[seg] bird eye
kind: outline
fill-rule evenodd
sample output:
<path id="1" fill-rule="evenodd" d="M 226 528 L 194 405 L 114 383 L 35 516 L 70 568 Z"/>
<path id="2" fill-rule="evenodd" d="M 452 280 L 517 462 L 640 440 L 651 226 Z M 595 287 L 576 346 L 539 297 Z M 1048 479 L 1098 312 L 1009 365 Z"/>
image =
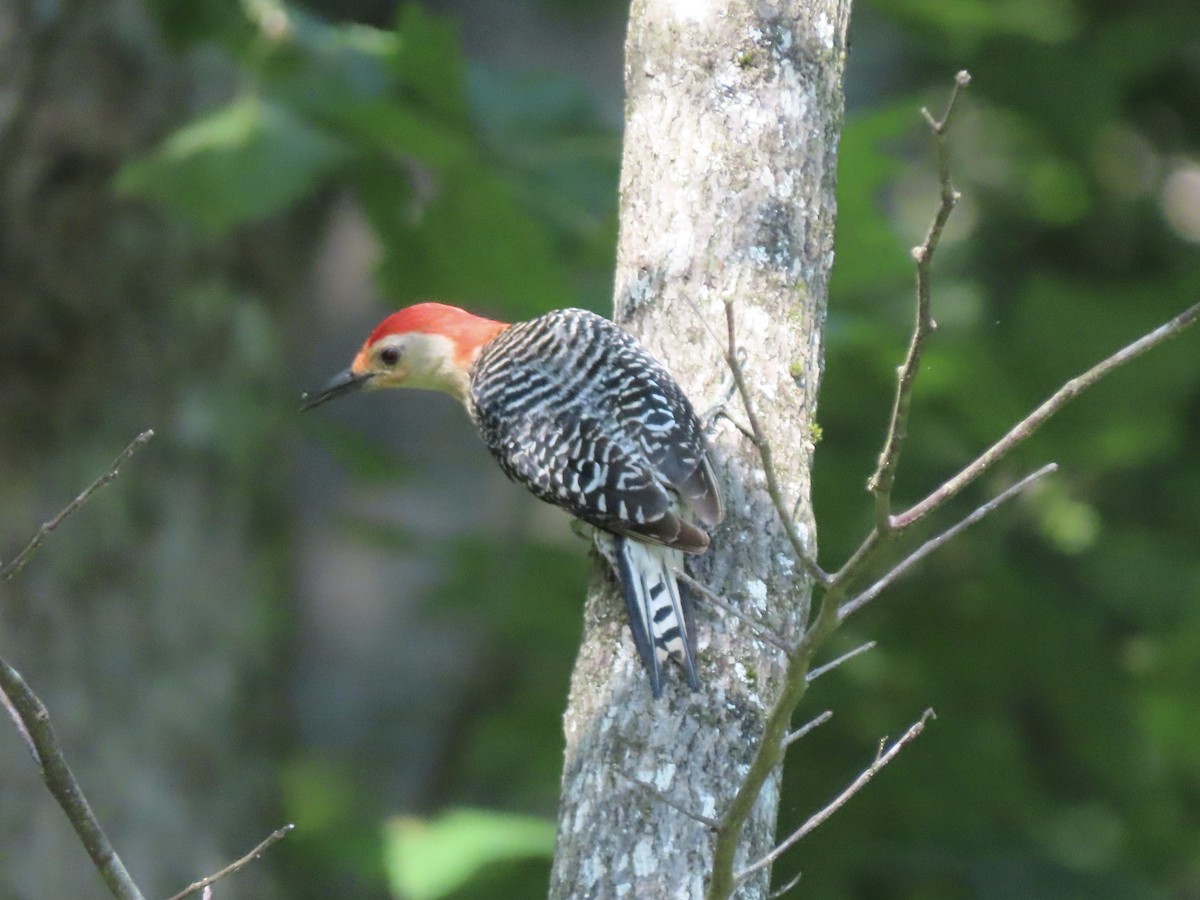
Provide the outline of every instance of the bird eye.
<path id="1" fill-rule="evenodd" d="M 397 364 L 401 357 L 401 351 L 399 347 L 395 346 L 389 346 L 384 348 L 380 352 L 379 357 L 382 363 L 387 366 L 393 366 Z"/>

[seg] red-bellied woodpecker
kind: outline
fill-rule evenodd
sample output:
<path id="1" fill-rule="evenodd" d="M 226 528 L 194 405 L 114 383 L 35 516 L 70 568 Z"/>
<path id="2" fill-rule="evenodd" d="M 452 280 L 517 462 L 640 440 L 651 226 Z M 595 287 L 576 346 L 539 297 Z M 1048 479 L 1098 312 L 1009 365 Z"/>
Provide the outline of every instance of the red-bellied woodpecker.
<path id="1" fill-rule="evenodd" d="M 305 409 L 360 388 L 409 387 L 441 390 L 462 400 L 488 448 L 507 475 L 545 501 L 561 507 L 594 527 L 593 541 L 612 566 L 621 585 L 633 637 L 656 699 L 662 692 L 661 666 L 670 658 L 682 666 L 692 689 L 698 688 L 690 600 L 673 573 L 683 566 L 683 553 L 702 553 L 709 547 L 709 535 L 694 522 L 713 527 L 723 518 L 721 498 L 709 462 L 702 429 L 690 402 L 670 374 L 636 340 L 599 315 L 579 309 L 558 310 L 532 320 L 511 325 L 476 316 L 452 306 L 425 302 L 394 313 L 376 326 L 349 368 L 306 399 Z"/>

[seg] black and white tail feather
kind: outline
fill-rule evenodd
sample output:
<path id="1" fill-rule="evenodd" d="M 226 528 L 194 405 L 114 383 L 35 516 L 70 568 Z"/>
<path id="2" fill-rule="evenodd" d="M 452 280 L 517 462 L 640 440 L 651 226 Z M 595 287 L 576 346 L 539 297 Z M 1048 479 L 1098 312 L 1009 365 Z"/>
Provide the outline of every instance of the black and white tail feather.
<path id="1" fill-rule="evenodd" d="M 676 549 L 597 531 L 594 535 L 595 544 L 612 566 L 619 581 L 634 642 L 644 668 L 649 676 L 652 695 L 656 700 L 662 696 L 664 667 L 669 659 L 682 667 L 691 690 L 698 690 L 700 685 L 695 662 L 695 638 L 690 597 L 675 575 L 675 570 L 683 567 L 684 554 Z"/>

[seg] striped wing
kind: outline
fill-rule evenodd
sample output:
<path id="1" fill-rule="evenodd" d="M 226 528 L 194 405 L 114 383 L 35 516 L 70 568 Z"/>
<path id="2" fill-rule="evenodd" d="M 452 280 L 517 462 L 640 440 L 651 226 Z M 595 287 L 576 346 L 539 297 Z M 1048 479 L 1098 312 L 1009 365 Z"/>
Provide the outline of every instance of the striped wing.
<path id="1" fill-rule="evenodd" d="M 620 534 L 630 534 L 691 552 L 701 552 L 708 546 L 707 534 L 680 517 L 678 498 L 682 498 L 707 525 L 720 520 L 720 500 L 708 467 L 703 435 L 691 405 L 670 374 L 632 338 L 601 317 L 578 310 L 563 310 L 509 328 L 484 349 L 471 375 L 471 410 L 488 446 L 508 475 L 542 498 L 599 527 Z"/>

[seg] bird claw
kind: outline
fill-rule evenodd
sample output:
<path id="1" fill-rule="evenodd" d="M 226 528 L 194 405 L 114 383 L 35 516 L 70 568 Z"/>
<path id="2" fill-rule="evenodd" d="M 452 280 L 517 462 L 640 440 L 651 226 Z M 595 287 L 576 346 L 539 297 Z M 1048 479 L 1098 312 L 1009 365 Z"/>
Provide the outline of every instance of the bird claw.
<path id="1" fill-rule="evenodd" d="M 704 432 L 709 433 L 721 417 L 729 418 L 727 410 L 737 391 L 736 381 L 731 372 L 722 385 L 721 390 L 723 398 L 713 405 L 699 417 Z"/>

